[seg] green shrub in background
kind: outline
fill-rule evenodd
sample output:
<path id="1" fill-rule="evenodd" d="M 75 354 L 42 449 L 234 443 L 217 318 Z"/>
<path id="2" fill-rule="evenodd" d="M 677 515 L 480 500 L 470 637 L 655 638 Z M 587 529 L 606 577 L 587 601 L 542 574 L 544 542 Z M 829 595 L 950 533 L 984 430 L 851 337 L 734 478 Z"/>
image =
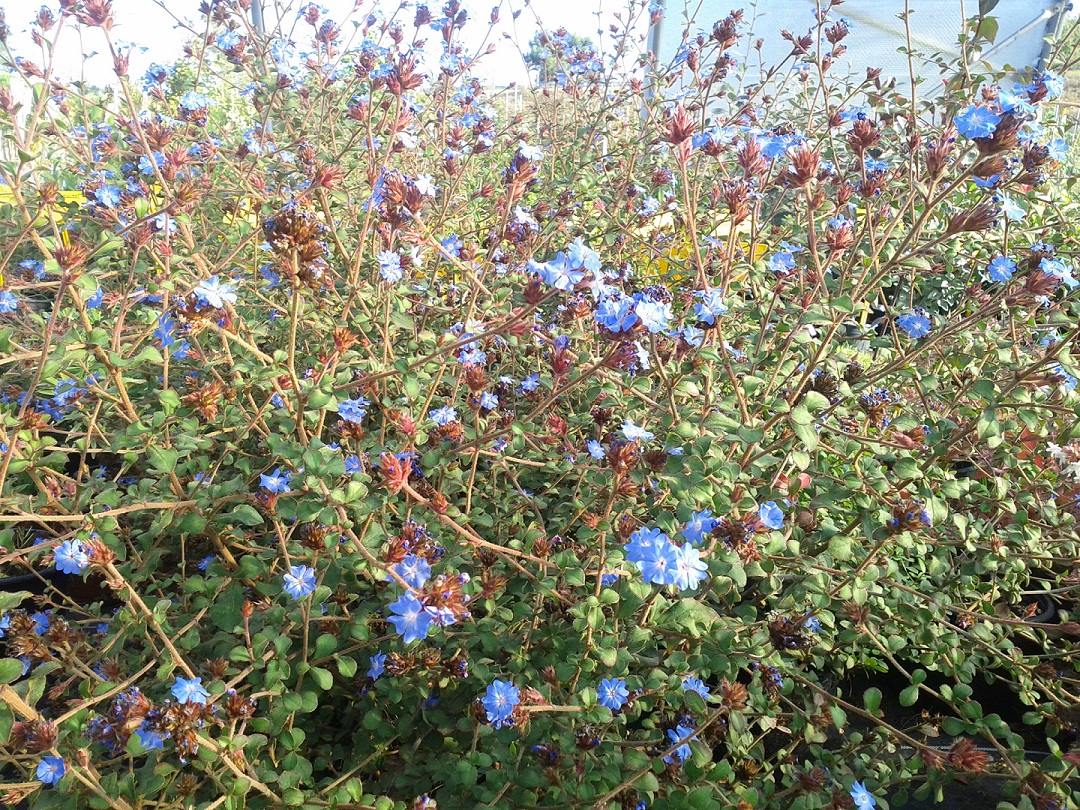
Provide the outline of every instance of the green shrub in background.
<path id="1" fill-rule="evenodd" d="M 981 38 L 968 36 L 965 68 L 934 98 L 829 78 L 851 24 L 830 9 L 792 39 L 792 57 L 741 93 L 728 78 L 742 27 L 737 11 L 687 41 L 674 66 L 627 65 L 635 21 L 658 11 L 632 5 L 616 58 L 549 32 L 546 47 L 559 69 L 520 111 L 476 82 L 459 34 L 468 17 L 454 0 L 336 22 L 308 4 L 291 35 L 252 31 L 242 2 L 211 3 L 185 65 L 128 77 L 125 54 L 111 43 L 120 83 L 115 107 L 52 81 L 50 68 L 5 52 L 10 67 L 35 90 L 29 110 L 0 88 L 0 130 L 16 144 L 0 213 L 0 562 L 20 586 L 0 595 L 0 770 L 6 802 L 38 808 L 696 808 L 887 808 L 981 772 L 1004 782 L 1008 808 L 1074 807 L 1075 623 L 1080 437 L 1076 429 L 1075 178 L 1052 175 L 1066 154 L 1048 103 L 1062 92 L 1057 75 L 1041 71 L 1016 84 L 976 72 Z M 34 30 L 55 49 L 93 27 L 113 43 L 108 0 L 67 1 L 38 15 Z M 410 44 L 436 32 L 444 50 L 437 65 L 421 61 Z"/>

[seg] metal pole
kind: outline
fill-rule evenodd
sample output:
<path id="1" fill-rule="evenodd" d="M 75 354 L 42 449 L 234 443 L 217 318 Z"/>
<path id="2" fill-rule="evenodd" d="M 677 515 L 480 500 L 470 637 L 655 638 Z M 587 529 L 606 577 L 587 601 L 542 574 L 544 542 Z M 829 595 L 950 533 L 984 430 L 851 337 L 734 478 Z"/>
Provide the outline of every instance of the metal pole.
<path id="1" fill-rule="evenodd" d="M 265 28 L 262 4 L 262 0 L 252 0 L 252 5 L 251 9 L 253 25 L 258 34 L 265 37 Z"/>

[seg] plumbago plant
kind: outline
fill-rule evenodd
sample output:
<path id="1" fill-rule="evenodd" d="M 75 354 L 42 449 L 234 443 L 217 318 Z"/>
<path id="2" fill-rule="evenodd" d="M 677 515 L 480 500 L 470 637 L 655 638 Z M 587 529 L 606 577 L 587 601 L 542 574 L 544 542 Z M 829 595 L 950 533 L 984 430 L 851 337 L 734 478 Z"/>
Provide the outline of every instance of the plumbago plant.
<path id="1" fill-rule="evenodd" d="M 1070 605 L 1076 587 L 1080 438 L 1076 427 L 1075 178 L 1053 178 L 1065 151 L 1047 104 L 1062 91 L 1059 76 L 1040 70 L 1016 81 L 976 70 L 989 19 L 977 20 L 965 40 L 965 67 L 934 96 L 830 76 L 851 24 L 824 3 L 782 64 L 757 77 L 731 57 L 744 31 L 740 13 L 692 27 L 674 66 L 630 62 L 640 22 L 661 12 L 636 4 L 600 50 L 574 47 L 565 31 L 543 34 L 558 69 L 519 111 L 473 79 L 462 7 L 357 8 L 354 26 L 311 5 L 278 11 L 266 36 L 249 27 L 245 1 L 205 3 L 182 69 L 152 67 L 140 81 L 114 42 L 108 0 L 65 0 L 32 22 L 40 57 L 3 53 L 32 96 L 24 108 L 0 90 L 0 127 L 17 148 L 0 170 L 7 194 L 0 212 L 0 504 L 5 591 L 0 597 L 0 768 L 6 803 L 41 808 L 521 808 L 870 808 L 938 795 L 956 777 L 997 779 L 1009 808 L 1071 808 L 1078 679 Z M 50 59 L 80 34 L 106 42 L 119 77 L 111 107 L 55 80 Z"/>

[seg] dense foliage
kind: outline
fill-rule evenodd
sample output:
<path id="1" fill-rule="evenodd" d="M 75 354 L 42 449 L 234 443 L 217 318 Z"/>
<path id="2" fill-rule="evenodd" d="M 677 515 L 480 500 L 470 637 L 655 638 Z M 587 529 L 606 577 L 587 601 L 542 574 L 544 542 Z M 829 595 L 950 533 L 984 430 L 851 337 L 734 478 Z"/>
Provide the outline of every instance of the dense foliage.
<path id="1" fill-rule="evenodd" d="M 19 581 L 0 596 L 0 770 L 6 802 L 40 808 L 476 808 L 869 808 L 937 794 L 957 776 L 1001 779 L 1011 808 L 1071 807 L 1078 680 L 1071 603 L 1078 584 L 1077 284 L 1071 263 L 1078 215 L 1051 106 L 1062 80 L 1047 70 L 1014 80 L 977 71 L 986 33 L 967 36 L 963 69 L 943 65 L 943 83 L 893 91 L 872 69 L 858 85 L 830 74 L 851 24 L 828 8 L 791 36 L 791 57 L 760 76 L 730 56 L 744 31 L 739 14 L 693 27 L 673 66 L 631 61 L 640 21 L 660 12 L 637 4 L 602 49 L 550 34 L 556 77 L 518 111 L 471 77 L 457 0 L 438 10 L 415 4 L 335 22 L 313 4 L 264 37 L 249 26 L 244 1 L 208 3 L 183 63 L 130 77 L 108 0 L 64 0 L 33 23 L 45 60 L 3 52 L 33 101 L 23 109 L 0 87 L 0 129 L 17 149 L 0 167 L 0 564 Z M 120 82 L 115 104 L 54 82 L 48 57 L 80 32 L 108 43 Z M 439 58 L 425 61 L 416 42 L 433 36 Z"/>

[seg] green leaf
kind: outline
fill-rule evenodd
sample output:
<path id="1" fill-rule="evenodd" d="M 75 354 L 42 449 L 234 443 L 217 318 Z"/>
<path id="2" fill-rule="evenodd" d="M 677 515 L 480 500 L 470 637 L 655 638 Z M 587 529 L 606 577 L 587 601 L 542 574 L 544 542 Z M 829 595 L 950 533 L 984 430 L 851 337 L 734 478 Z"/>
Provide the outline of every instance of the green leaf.
<path id="1" fill-rule="evenodd" d="M 907 707 L 913 706 L 917 702 L 919 695 L 919 690 L 918 686 L 913 684 L 902 690 L 899 696 L 899 701 L 902 706 Z"/>
<path id="2" fill-rule="evenodd" d="M 863 700 L 864 706 L 870 713 L 876 713 L 879 709 L 882 697 L 882 692 L 877 687 L 873 687 L 864 691 Z"/>
<path id="3" fill-rule="evenodd" d="M 312 667 L 309 672 L 316 683 L 323 691 L 327 691 L 333 687 L 333 675 L 329 670 L 317 667 Z"/>
<path id="4" fill-rule="evenodd" d="M 794 424 L 810 425 L 814 422 L 814 417 L 805 405 L 801 403 L 792 409 L 789 415 L 790 421 Z"/>
<path id="5" fill-rule="evenodd" d="M 146 450 L 147 457 L 150 462 L 151 467 L 155 472 L 164 473 L 174 472 L 179 456 L 178 451 L 174 448 L 161 448 L 154 446 L 148 446 Z"/>
<path id="6" fill-rule="evenodd" d="M 797 422 L 792 418 L 791 424 L 793 431 L 808 451 L 813 451 L 818 447 L 819 441 L 819 437 L 817 431 L 809 424 Z M 794 411 L 791 416 L 794 417 Z"/>
<path id="7" fill-rule="evenodd" d="M 21 591 L 13 592 L 0 592 L 0 611 L 17 607 L 22 601 L 31 596 L 31 592 Z"/>
<path id="8" fill-rule="evenodd" d="M 245 526 L 257 526 L 262 525 L 264 521 L 262 516 L 253 506 L 246 504 L 240 504 L 229 515 L 234 521 Z"/>
<path id="9" fill-rule="evenodd" d="M 0 660 L 0 683 L 11 683 L 22 675 L 23 671 L 23 663 L 15 659 L 6 658 Z"/>
<path id="10" fill-rule="evenodd" d="M 345 656 L 341 656 L 335 658 L 339 673 L 342 677 L 349 678 L 353 677 L 358 669 L 358 665 L 355 659 Z"/>

